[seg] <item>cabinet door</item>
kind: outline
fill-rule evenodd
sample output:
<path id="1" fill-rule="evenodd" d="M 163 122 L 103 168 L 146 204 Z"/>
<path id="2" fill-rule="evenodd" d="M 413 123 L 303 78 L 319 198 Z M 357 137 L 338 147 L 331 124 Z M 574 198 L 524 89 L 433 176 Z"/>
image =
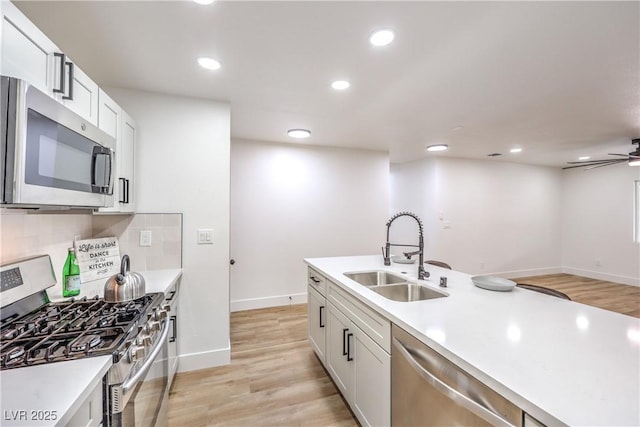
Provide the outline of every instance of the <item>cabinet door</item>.
<path id="1" fill-rule="evenodd" d="M 365 426 L 389 426 L 391 421 L 391 411 L 390 407 L 391 397 L 390 373 L 391 367 L 391 356 L 359 328 L 354 327 L 355 351 L 353 356 L 355 369 L 354 374 L 354 383 L 352 397 L 352 407 L 361 424 Z"/>
<path id="2" fill-rule="evenodd" d="M 134 166 L 135 162 L 135 141 L 137 136 L 136 129 L 136 125 L 132 118 L 124 111 L 122 111 L 121 138 L 121 142 L 119 145 L 118 164 L 119 162 L 119 176 L 125 179 L 125 185 L 123 197 L 121 199 L 125 201 L 121 206 L 121 212 L 135 213 L 135 199 L 134 184 L 135 170 Z"/>
<path id="3" fill-rule="evenodd" d="M 331 304 L 328 304 L 328 310 L 327 325 L 328 323 L 326 358 L 328 371 L 341 392 L 347 401 L 351 402 L 351 393 L 353 389 L 354 372 L 352 355 L 354 351 L 353 344 L 353 327 L 349 319 Z"/>
<path id="4" fill-rule="evenodd" d="M 57 47 L 30 21 L 11 3 L 7 1 L 1 1 L 2 18 L 1 65 L 0 71 L 2 75 L 24 79 L 45 93 L 53 96 L 54 78 L 60 62 L 59 58 L 54 57 L 53 54 L 58 51 Z"/>
<path id="5" fill-rule="evenodd" d="M 100 208 L 99 212 L 120 212 L 120 203 L 122 199 L 122 193 L 124 189 L 124 182 L 119 173 L 120 164 L 119 160 L 120 150 L 122 115 L 122 111 L 119 105 L 104 92 L 100 88 L 99 92 L 98 119 L 98 127 L 105 132 L 116 139 L 116 145 L 115 168 L 116 172 L 114 176 L 115 181 L 113 187 L 113 205 L 105 208 Z"/>
<path id="6" fill-rule="evenodd" d="M 308 329 L 309 339 L 316 353 L 322 362 L 325 363 L 325 352 L 327 316 L 326 303 L 326 299 L 313 288 L 308 285 Z"/>
<path id="7" fill-rule="evenodd" d="M 92 80 L 79 68 L 67 58 L 64 69 L 66 82 L 66 93 L 59 95 L 62 103 L 94 125 L 98 125 L 99 86 Z"/>

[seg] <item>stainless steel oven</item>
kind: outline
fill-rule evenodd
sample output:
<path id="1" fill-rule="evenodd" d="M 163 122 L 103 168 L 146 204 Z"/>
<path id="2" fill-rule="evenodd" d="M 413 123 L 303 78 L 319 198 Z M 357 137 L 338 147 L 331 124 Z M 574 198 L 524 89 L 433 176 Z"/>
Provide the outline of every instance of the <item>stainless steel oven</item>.
<path id="1" fill-rule="evenodd" d="M 2 206 L 25 207 L 102 207 L 111 204 L 113 196 L 114 156 L 115 140 L 107 134 L 43 92 L 23 80 L 2 76 L 0 97 L 1 121 L 0 135 L 1 139 L 0 162 L 2 166 Z"/>
<path id="2" fill-rule="evenodd" d="M 109 403 L 109 425 L 114 427 L 127 426 L 143 427 L 150 426 L 162 427 L 167 425 L 167 406 L 169 386 L 168 334 L 171 328 L 169 320 L 164 309 L 158 308 L 152 312 L 151 321 L 145 325 L 132 344 L 112 367 L 107 375 L 107 392 Z"/>

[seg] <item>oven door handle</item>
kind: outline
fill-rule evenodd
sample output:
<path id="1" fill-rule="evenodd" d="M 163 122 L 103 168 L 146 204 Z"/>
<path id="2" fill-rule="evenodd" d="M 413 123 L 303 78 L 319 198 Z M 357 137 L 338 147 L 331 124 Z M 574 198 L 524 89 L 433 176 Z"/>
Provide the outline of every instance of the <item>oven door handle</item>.
<path id="1" fill-rule="evenodd" d="M 156 357 L 166 343 L 169 331 L 169 327 L 166 318 L 163 321 L 163 325 L 162 332 L 159 339 L 156 342 L 151 352 L 140 369 L 131 377 L 124 382 L 122 386 L 122 392 L 126 395 L 148 371 L 153 363 Z"/>

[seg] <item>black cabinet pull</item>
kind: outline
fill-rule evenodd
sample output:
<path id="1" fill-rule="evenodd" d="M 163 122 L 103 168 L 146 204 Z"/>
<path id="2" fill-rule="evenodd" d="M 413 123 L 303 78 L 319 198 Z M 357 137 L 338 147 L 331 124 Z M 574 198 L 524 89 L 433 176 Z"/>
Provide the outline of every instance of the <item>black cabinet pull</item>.
<path id="1" fill-rule="evenodd" d="M 125 200 L 126 186 L 126 179 L 121 177 L 120 176 L 119 180 L 121 184 L 121 188 L 120 197 L 119 203 L 123 203 L 124 205 L 126 198 Z"/>
<path id="2" fill-rule="evenodd" d="M 353 359 L 353 357 L 351 357 L 351 351 L 350 342 L 350 338 L 353 337 L 353 333 L 349 333 L 347 336 L 347 361 L 352 361 Z"/>
<path id="3" fill-rule="evenodd" d="M 177 337 L 177 316 L 173 315 L 175 316 L 170 316 L 170 320 L 172 323 L 172 337 L 170 337 L 169 342 L 175 342 Z"/>
<path id="4" fill-rule="evenodd" d="M 171 296 L 166 297 L 165 300 L 165 301 L 169 301 L 173 299 L 176 293 L 176 291 L 170 291 L 169 294 Z"/>
<path id="5" fill-rule="evenodd" d="M 323 322 L 323 311 L 325 307 L 324 306 L 320 306 L 319 309 L 319 326 L 320 328 L 324 328 L 325 326 Z"/>
<path id="6" fill-rule="evenodd" d="M 313 282 L 317 284 L 321 282 L 321 281 L 314 276 L 310 276 L 310 278 Z"/>
<path id="7" fill-rule="evenodd" d="M 129 179 L 125 179 L 126 186 L 125 199 L 125 204 L 129 204 L 130 186 L 130 181 Z"/>
<path id="8" fill-rule="evenodd" d="M 55 93 L 65 93 L 65 71 L 66 57 L 64 53 L 54 53 L 54 56 L 60 59 L 60 67 L 59 88 L 54 88 L 53 91 Z"/>
<path id="9" fill-rule="evenodd" d="M 346 329 L 343 329 L 343 356 L 346 356 L 347 354 L 346 341 L 346 337 L 348 330 L 348 328 L 344 328 Z"/>
<path id="10" fill-rule="evenodd" d="M 74 74 L 74 64 L 71 62 L 67 62 L 64 64 L 68 67 L 69 71 L 69 78 L 68 82 L 69 82 L 68 96 L 63 95 L 62 99 L 69 100 L 73 100 Z"/>

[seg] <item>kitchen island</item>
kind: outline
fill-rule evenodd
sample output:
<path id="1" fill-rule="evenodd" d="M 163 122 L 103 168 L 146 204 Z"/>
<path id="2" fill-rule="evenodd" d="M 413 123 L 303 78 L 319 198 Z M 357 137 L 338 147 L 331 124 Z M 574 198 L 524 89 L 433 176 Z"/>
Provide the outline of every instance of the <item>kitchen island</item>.
<path id="1" fill-rule="evenodd" d="M 0 426 L 30 426 L 101 425 L 103 418 L 103 378 L 112 365 L 112 357 L 108 355 L 4 370 L 0 372 Z M 164 270 L 149 271 L 141 273 L 145 279 L 147 292 L 166 292 L 174 287 L 182 275 L 182 269 L 168 269 Z M 82 283 L 80 298 L 86 296 L 90 298 L 103 295 L 104 280 Z M 51 301 L 62 300 L 58 286 L 48 290 Z"/>
<path id="2" fill-rule="evenodd" d="M 418 283 L 446 292 L 447 297 L 415 302 L 398 302 L 390 300 L 346 277 L 345 272 L 382 270 L 395 273 L 417 283 L 417 264 L 394 264 L 385 267 L 381 256 L 350 257 L 305 259 L 306 263 L 344 291 L 391 322 L 399 326 L 546 425 L 594 425 L 605 426 L 640 425 L 640 320 L 635 318 L 517 288 L 510 292 L 489 291 L 474 286 L 470 275 L 427 265 L 431 277 Z M 438 288 L 440 276 L 448 278 L 448 288 Z"/>

